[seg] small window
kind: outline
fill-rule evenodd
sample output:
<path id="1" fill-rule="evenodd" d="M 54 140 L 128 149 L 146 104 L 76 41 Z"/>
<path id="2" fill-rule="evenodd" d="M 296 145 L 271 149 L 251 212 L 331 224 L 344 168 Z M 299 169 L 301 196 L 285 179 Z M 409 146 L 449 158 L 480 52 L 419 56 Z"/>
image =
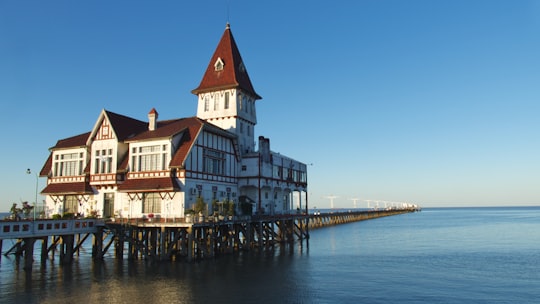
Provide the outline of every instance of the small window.
<path id="1" fill-rule="evenodd" d="M 225 95 L 224 108 L 227 109 L 229 108 L 229 92 L 225 92 Z"/>
<path id="2" fill-rule="evenodd" d="M 215 71 L 222 71 L 224 67 L 224 64 L 221 58 L 219 56 L 214 65 Z"/>
<path id="3" fill-rule="evenodd" d="M 204 103 L 204 110 L 205 112 L 209 111 L 209 97 L 207 96 L 205 96 Z"/>
<path id="4" fill-rule="evenodd" d="M 246 165 L 242 165 L 241 169 L 242 171 L 246 171 L 247 170 L 247 166 Z"/>

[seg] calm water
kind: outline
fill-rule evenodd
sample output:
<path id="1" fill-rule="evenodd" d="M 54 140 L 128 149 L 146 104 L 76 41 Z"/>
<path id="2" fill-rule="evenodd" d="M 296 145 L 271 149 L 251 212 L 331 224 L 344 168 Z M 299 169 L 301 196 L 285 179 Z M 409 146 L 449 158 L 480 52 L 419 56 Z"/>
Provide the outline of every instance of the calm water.
<path id="1" fill-rule="evenodd" d="M 144 261 L 128 262 L 115 261 L 111 256 L 99 263 L 91 262 L 89 250 L 85 252 L 69 267 L 61 266 L 54 260 L 41 265 L 37 256 L 32 274 L 26 274 L 12 257 L 2 257 L 0 264 L 0 303 L 267 303 L 538 303 L 540 299 L 540 207 L 521 208 L 479 208 L 425 209 L 421 212 L 348 224 L 311 231 L 310 243 L 297 244 L 268 253 L 227 256 L 194 264 L 178 263 L 151 264 Z M 8 250 L 12 241 L 4 241 L 4 250 Z"/>

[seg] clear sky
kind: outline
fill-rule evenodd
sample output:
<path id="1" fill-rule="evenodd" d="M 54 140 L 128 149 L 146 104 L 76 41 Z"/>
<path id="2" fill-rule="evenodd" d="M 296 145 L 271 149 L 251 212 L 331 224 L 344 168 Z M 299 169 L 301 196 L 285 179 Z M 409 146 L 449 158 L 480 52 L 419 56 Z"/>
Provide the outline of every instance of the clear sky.
<path id="1" fill-rule="evenodd" d="M 264 98 L 257 103 L 258 122 L 254 134 L 270 137 L 272 150 L 313 165 L 308 167 L 309 205 L 324 208 L 331 206 L 327 196 L 334 195 L 334 207 L 352 207 L 352 198 L 359 198 L 358 206 L 366 206 L 365 199 L 416 203 L 426 207 L 447 206 L 540 205 L 540 1 L 457 0 L 259 1 L 238 0 L 170 1 L 30 1 L 0 0 L 0 61 L 1 141 L 0 210 L 8 210 L 12 202 L 35 201 L 36 176 L 57 140 L 90 131 L 102 108 L 145 121 L 152 106 L 156 108 L 162 119 L 196 116 L 197 98 L 189 92 L 197 87 L 228 20 L 256 91 Z M 45 187 L 45 178 L 39 178 L 39 190 Z"/>

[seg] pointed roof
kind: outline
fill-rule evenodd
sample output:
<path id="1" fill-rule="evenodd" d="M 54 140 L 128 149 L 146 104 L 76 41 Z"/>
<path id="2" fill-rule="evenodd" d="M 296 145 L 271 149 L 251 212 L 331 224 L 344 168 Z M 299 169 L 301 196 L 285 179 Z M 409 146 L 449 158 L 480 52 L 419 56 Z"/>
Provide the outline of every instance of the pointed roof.
<path id="1" fill-rule="evenodd" d="M 239 88 L 252 95 L 257 99 L 262 99 L 255 91 L 253 87 L 233 36 L 228 22 L 225 31 L 209 63 L 205 73 L 198 87 L 191 92 L 197 94 L 212 91 L 233 88 Z"/>

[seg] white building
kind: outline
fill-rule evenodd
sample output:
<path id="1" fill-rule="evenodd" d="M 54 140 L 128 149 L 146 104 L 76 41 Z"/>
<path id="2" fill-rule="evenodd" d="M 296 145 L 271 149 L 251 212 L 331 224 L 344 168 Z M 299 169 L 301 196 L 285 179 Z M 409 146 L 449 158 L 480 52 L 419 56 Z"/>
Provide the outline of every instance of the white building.
<path id="1" fill-rule="evenodd" d="M 46 196 L 46 214 L 78 213 L 86 216 L 95 213 L 104 217 L 115 216 L 137 218 L 151 214 L 164 218 L 182 218 L 185 211 L 193 207 L 198 198 L 202 198 L 208 205 L 216 201 L 234 201 L 238 213 L 240 203 L 252 205 L 252 211 L 267 214 L 287 213 L 298 208 L 304 209 L 307 202 L 307 168 L 305 164 L 271 151 L 269 139 L 259 136 L 257 149 L 255 144 L 256 102 L 262 98 L 254 90 L 228 24 L 200 84 L 192 93 L 198 96 L 197 116 L 163 121 L 158 120 L 158 112 L 152 107 L 145 122 L 104 110 L 99 115 L 95 124 L 90 132 L 59 140 L 50 150 L 50 154 L 39 176 L 47 176 L 47 185 L 41 193 Z"/>

